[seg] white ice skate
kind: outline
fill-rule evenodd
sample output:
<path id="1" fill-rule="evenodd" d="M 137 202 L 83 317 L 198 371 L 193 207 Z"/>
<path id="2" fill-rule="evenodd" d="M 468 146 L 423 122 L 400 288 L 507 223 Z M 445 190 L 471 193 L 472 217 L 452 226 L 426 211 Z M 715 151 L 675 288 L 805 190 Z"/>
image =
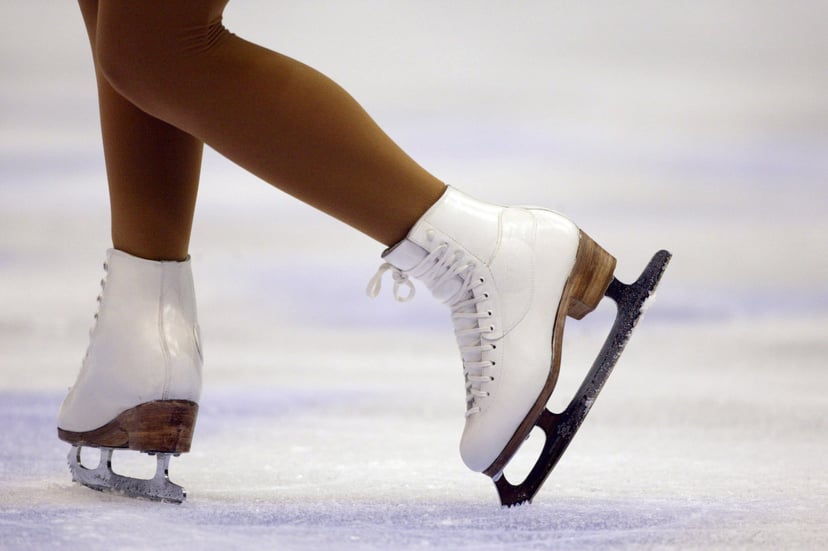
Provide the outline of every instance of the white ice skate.
<path id="1" fill-rule="evenodd" d="M 621 352 L 641 312 L 643 303 L 657 284 L 670 256 L 665 250 L 657 254 L 638 283 L 626 286 L 612 277 L 616 260 L 565 217 L 545 209 L 502 207 L 478 201 L 450 187 L 441 198 L 414 226 L 405 240 L 383 253 L 384 263 L 369 284 L 368 295 L 377 296 L 383 273 L 392 271 L 395 297 L 402 302 L 415 296 L 410 276 L 422 281 L 435 297 L 450 306 L 466 382 L 466 422 L 460 445 L 461 457 L 469 468 L 494 478 L 503 505 L 511 505 L 531 500 L 556 463 L 580 425 Z M 617 320 L 593 368 L 569 407 L 558 415 L 545 409 L 558 377 L 564 324 L 567 315 L 579 319 L 595 309 L 605 293 L 620 304 Z M 541 456 L 524 482 L 513 486 L 502 475 L 503 469 L 536 424 L 548 436 Z"/>
<path id="2" fill-rule="evenodd" d="M 99 302 L 99 307 L 86 356 L 75 385 L 71 388 L 58 413 L 58 437 L 72 445 L 68 458 L 73 479 L 91 488 L 112 491 L 132 496 L 180 503 L 187 496 L 183 489 L 168 480 L 167 471 L 170 456 L 189 451 L 196 419 L 201 388 L 201 372 L 202 362 L 190 262 L 158 262 L 141 259 L 117 250 L 109 250 L 104 268 L 107 272 Z M 111 458 L 113 449 L 127 449 L 159 455 L 157 473 L 153 479 L 145 480 L 120 475 L 112 471 Z M 93 470 L 83 466 L 80 459 L 82 447 L 101 448 L 101 463 Z"/>

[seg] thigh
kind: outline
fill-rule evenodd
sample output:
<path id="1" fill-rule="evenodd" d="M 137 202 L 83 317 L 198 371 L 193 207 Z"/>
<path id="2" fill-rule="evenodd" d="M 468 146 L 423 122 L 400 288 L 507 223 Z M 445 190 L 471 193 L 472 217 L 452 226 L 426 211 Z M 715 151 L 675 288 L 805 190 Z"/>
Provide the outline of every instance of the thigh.
<path id="1" fill-rule="evenodd" d="M 94 53 L 96 41 L 97 16 L 98 8 L 98 0 L 78 0 L 78 2 L 87 32 Z"/>
<path id="2" fill-rule="evenodd" d="M 220 24 L 224 9 L 229 0 L 145 0 L 135 1 L 113 0 L 94 0 L 97 5 L 97 31 L 101 46 L 107 50 L 146 51 L 151 54 L 156 47 L 182 49 L 191 47 L 203 37 L 204 32 Z M 89 3 L 93 0 L 82 0 Z"/>
<path id="3" fill-rule="evenodd" d="M 182 23 L 188 22 L 196 24 L 220 18 L 229 0 L 145 0 L 135 1 L 113 0 L 79 0 L 83 2 L 93 2 L 99 5 L 99 17 L 110 22 L 120 21 L 126 24 L 125 18 L 131 18 L 133 23 L 140 24 L 145 21 L 154 21 L 164 26 L 176 26 Z"/>

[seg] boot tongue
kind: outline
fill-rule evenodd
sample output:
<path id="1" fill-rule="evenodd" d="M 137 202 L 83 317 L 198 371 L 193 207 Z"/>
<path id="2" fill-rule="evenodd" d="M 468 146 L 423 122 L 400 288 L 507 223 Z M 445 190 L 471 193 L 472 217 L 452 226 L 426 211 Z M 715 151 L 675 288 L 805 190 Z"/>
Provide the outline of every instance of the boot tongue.
<path id="1" fill-rule="evenodd" d="M 427 250 L 408 239 L 404 239 L 393 247 L 385 251 L 382 256 L 384 260 L 395 268 L 416 278 L 426 272 L 433 265 L 430 261 L 427 265 L 420 266 L 421 262 L 429 255 Z M 438 287 L 429 289 L 437 300 L 444 302 L 458 291 L 463 282 L 459 276 L 455 276 Z"/>
<path id="2" fill-rule="evenodd" d="M 428 254 L 426 250 L 408 239 L 404 239 L 392 247 L 385 250 L 382 254 L 383 259 L 400 271 L 407 272 L 413 268 L 423 260 Z"/>

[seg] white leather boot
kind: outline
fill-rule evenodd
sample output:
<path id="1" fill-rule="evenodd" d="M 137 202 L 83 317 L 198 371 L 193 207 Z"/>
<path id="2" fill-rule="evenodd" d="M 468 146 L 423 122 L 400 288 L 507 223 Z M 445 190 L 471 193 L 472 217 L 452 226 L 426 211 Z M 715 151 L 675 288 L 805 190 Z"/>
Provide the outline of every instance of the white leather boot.
<path id="1" fill-rule="evenodd" d="M 474 199 L 450 187 L 441 198 L 414 226 L 405 240 L 383 253 L 384 263 L 369 284 L 368 295 L 377 296 L 384 271 L 392 270 L 395 296 L 402 302 L 414 297 L 414 288 L 409 276 L 422 281 L 435 297 L 450 306 L 466 382 L 466 422 L 460 445 L 462 459 L 470 469 L 496 477 L 527 436 L 550 397 L 558 375 L 564 321 L 567 315 L 580 319 L 597 306 L 611 280 L 616 261 L 565 217 L 544 209 L 497 206 Z"/>
<path id="2" fill-rule="evenodd" d="M 61 439 L 74 445 L 176 453 L 189 451 L 200 396 L 202 359 L 190 262 L 162 262 L 145 260 L 114 249 L 108 251 L 99 307 L 86 356 L 76 382 L 65 399 L 58 414 L 58 434 Z"/>

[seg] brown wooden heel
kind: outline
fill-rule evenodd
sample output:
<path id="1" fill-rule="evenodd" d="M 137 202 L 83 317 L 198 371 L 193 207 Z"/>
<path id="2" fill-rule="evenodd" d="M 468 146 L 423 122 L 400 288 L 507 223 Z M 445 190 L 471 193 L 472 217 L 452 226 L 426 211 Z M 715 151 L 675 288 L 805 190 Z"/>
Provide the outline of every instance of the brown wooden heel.
<path id="1" fill-rule="evenodd" d="M 71 432 L 58 428 L 58 435 L 60 439 L 77 446 L 124 448 L 146 452 L 183 453 L 190 450 L 199 405 L 194 402 L 183 400 L 159 400 L 142 404 L 123 412 L 112 421 L 95 430 L 83 432 Z"/>
<path id="2" fill-rule="evenodd" d="M 568 284 L 570 292 L 567 315 L 576 319 L 581 319 L 596 308 L 603 297 L 612 279 L 616 264 L 616 259 L 601 247 L 585 233 L 581 230 L 579 244 L 576 256 L 576 260 Z"/>
<path id="3" fill-rule="evenodd" d="M 196 419 L 198 407 L 194 402 L 173 400 L 149 402 L 126 411 L 118 417 L 123 417 L 122 424 L 129 434 L 129 448 L 134 450 L 179 453 L 189 451 Z"/>

